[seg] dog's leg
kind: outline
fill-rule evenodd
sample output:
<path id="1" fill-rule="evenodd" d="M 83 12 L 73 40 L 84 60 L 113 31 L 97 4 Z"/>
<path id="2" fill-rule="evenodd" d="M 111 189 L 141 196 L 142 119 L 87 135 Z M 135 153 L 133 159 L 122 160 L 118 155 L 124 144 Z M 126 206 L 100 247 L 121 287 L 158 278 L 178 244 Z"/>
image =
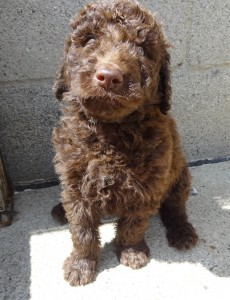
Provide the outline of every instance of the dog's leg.
<path id="1" fill-rule="evenodd" d="M 67 224 L 68 222 L 67 218 L 66 218 L 64 209 L 62 203 L 57 204 L 59 205 L 54 206 L 51 212 L 51 214 L 53 218 L 54 219 L 62 225 Z"/>
<path id="2" fill-rule="evenodd" d="M 169 194 L 162 203 L 160 211 L 162 220 L 167 230 L 167 238 L 170 246 L 172 246 L 180 250 L 184 250 L 188 249 L 192 247 L 197 243 L 198 237 L 192 225 L 188 221 L 185 208 L 186 201 L 188 197 L 190 184 L 190 175 L 187 167 L 185 167 L 182 172 L 179 179 L 176 183 L 172 188 Z"/>
<path id="3" fill-rule="evenodd" d="M 145 218 L 133 216 L 128 216 L 130 217 L 124 218 L 124 217 L 118 220 L 116 237 L 116 241 L 117 247 L 116 252 L 118 259 L 122 264 L 130 267 L 134 269 L 140 268 L 146 265 L 148 261 L 148 257 L 150 252 L 148 247 L 145 242 L 144 237 L 145 231 L 148 225 L 148 218 Z"/>
<path id="4" fill-rule="evenodd" d="M 67 217 L 70 224 L 70 232 L 72 236 L 73 246 L 74 248 L 71 254 L 65 261 L 63 266 L 64 272 L 64 278 L 73 286 L 85 285 L 93 281 L 95 277 L 96 273 L 97 262 L 99 254 L 100 248 L 99 234 L 98 230 L 99 222 L 99 218 L 95 220 L 95 217 L 90 213 L 88 208 L 75 209 L 71 208 L 71 209 L 65 211 L 73 211 L 69 216 L 67 212 Z"/>

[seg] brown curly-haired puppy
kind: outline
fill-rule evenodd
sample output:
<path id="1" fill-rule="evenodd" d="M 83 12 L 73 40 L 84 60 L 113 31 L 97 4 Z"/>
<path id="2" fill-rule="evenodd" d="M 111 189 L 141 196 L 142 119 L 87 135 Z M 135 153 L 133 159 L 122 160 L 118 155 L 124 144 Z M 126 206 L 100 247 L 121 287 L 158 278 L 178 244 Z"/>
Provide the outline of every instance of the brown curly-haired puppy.
<path id="1" fill-rule="evenodd" d="M 72 31 L 66 39 L 63 63 L 54 86 L 57 98 L 62 101 L 63 107 L 60 125 L 53 132 L 53 142 L 56 150 L 55 165 L 61 181 L 62 189 L 62 203 L 53 209 L 53 215 L 65 222 L 64 210 L 69 223 L 73 244 L 73 251 L 64 264 L 64 275 L 71 285 L 84 285 L 94 280 L 100 248 L 98 228 L 102 216 L 109 215 L 118 215 L 116 235 L 117 255 L 121 263 L 134 269 L 143 267 L 148 261 L 149 249 L 144 239 L 149 217 L 160 211 L 163 222 L 166 227 L 169 244 L 179 249 L 188 249 L 197 243 L 197 236 L 194 229 L 187 219 L 185 204 L 189 192 L 190 176 L 180 144 L 175 122 L 169 114 L 171 93 L 170 82 L 170 58 L 167 50 L 169 46 L 164 37 L 160 26 L 153 15 L 140 7 L 136 1 L 109 1 L 97 2 L 84 8 L 71 22 Z"/>

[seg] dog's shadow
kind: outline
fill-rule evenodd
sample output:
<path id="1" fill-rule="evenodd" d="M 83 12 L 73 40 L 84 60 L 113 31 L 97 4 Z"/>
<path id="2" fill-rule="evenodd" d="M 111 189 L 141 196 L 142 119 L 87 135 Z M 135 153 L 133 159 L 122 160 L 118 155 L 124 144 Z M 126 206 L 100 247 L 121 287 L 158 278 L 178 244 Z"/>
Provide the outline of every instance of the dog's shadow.
<path id="1" fill-rule="evenodd" d="M 115 244 L 113 239 L 111 242 L 107 243 L 102 247 L 99 260 L 99 270 L 98 268 L 99 273 L 105 270 L 105 269 L 109 269 L 117 267 L 119 264 L 118 260 L 115 253 Z"/>

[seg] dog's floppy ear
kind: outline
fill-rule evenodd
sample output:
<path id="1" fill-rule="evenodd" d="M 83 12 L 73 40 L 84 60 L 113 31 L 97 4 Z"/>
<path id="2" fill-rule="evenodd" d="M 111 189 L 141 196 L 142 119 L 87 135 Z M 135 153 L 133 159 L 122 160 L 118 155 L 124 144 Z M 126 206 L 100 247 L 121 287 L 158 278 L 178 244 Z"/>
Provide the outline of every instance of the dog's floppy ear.
<path id="1" fill-rule="evenodd" d="M 159 81 L 158 89 L 158 93 L 160 97 L 160 102 L 159 106 L 162 113 L 165 114 L 166 114 L 169 109 L 170 111 L 171 105 L 171 86 L 170 67 L 170 56 L 168 52 L 166 51 L 164 56 L 162 60 L 162 63 L 159 76 L 160 76 Z"/>
<path id="2" fill-rule="evenodd" d="M 69 91 L 69 81 L 67 71 L 67 67 L 66 65 L 67 61 L 67 56 L 69 49 L 71 45 L 71 40 L 70 35 L 66 37 L 65 43 L 63 57 L 62 64 L 60 67 L 59 71 L 57 73 L 53 88 L 53 90 L 55 93 L 56 97 L 58 100 L 62 100 L 63 99 L 63 95 L 64 93 Z"/>

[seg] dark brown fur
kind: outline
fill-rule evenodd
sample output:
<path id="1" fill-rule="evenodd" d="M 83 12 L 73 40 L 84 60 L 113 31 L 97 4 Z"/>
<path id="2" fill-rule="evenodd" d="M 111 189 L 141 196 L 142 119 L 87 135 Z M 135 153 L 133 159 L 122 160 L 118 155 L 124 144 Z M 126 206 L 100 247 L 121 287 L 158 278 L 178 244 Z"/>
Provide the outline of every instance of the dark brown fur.
<path id="1" fill-rule="evenodd" d="M 188 249 L 196 244 L 197 236 L 194 229 L 187 219 L 185 208 L 190 182 L 190 177 L 185 158 L 181 148 L 175 122 L 168 112 L 170 105 L 171 90 L 170 83 L 170 59 L 167 49 L 169 45 L 162 34 L 161 27 L 154 17 L 135 2 L 136 1 L 100 1 L 86 7 L 71 22 L 72 30 L 66 40 L 63 63 L 54 86 L 57 98 L 62 101 L 63 111 L 59 127 L 54 130 L 53 141 L 56 150 L 55 163 L 56 170 L 60 177 L 62 188 L 62 204 L 54 209 L 53 215 L 65 223 L 64 210 L 69 223 L 73 244 L 73 251 L 64 264 L 65 278 L 72 285 L 84 285 L 94 280 L 100 247 L 98 228 L 102 216 L 109 215 L 119 216 L 116 233 L 117 255 L 121 263 L 135 269 L 146 265 L 150 251 L 144 240 L 144 236 L 148 223 L 148 218 L 160 211 L 163 222 L 166 227 L 169 244 L 179 249 Z M 102 77 L 94 78 L 101 66 L 122 75 L 122 81 L 117 80 L 109 88 L 100 85 Z"/>

